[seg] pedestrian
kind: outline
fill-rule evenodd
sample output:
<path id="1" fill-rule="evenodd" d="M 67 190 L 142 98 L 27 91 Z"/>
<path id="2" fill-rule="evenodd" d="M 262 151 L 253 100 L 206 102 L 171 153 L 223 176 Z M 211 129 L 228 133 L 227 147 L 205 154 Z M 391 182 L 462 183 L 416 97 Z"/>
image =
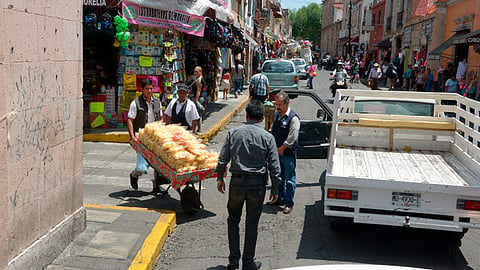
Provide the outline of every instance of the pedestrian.
<path id="1" fill-rule="evenodd" d="M 446 92 L 451 93 L 458 93 L 459 89 L 459 84 L 457 79 L 456 78 L 456 74 L 452 73 L 451 72 L 450 79 L 447 80 L 445 84 Z"/>
<path id="2" fill-rule="evenodd" d="M 435 92 L 439 92 L 441 88 L 441 86 L 440 84 L 442 81 L 443 74 L 442 70 L 441 65 L 439 65 L 436 72 L 435 73 L 433 84 L 433 88 Z"/>
<path id="3" fill-rule="evenodd" d="M 263 102 L 268 99 L 268 98 L 270 91 L 270 87 L 268 78 L 266 75 L 262 74 L 262 70 L 259 66 L 256 70 L 256 74 L 252 76 L 249 87 L 250 99 L 257 100 Z"/>
<path id="4" fill-rule="evenodd" d="M 425 85 L 427 81 L 427 75 L 425 71 L 425 67 L 422 66 L 420 69 L 420 71 L 416 76 L 416 90 L 419 92 L 424 92 L 425 88 Z"/>
<path id="5" fill-rule="evenodd" d="M 242 90 L 244 77 L 245 77 L 244 72 L 244 66 L 240 64 L 239 60 L 236 60 L 235 63 L 235 67 L 233 68 L 232 77 L 234 88 L 234 94 L 236 98 L 237 98 L 240 93 L 241 95 Z"/>
<path id="6" fill-rule="evenodd" d="M 444 91 L 441 92 L 448 92 L 448 91 L 445 87 L 446 83 L 450 78 L 451 80 L 451 75 L 454 74 L 454 67 L 452 63 L 447 63 L 447 65 L 445 69 L 443 70 L 442 75 L 443 73 L 442 88 L 444 88 Z"/>
<path id="7" fill-rule="evenodd" d="M 307 87 L 310 89 L 313 89 L 313 79 L 316 75 L 316 67 L 310 62 L 306 71 L 308 75 Z"/>
<path id="8" fill-rule="evenodd" d="M 157 98 L 153 97 L 153 82 L 149 79 L 141 80 L 142 94 L 131 102 L 128 113 L 127 127 L 131 143 L 136 136 L 136 134 L 140 128 L 144 128 L 146 123 L 149 123 L 162 120 L 162 108 L 160 100 Z M 138 190 L 138 177 L 148 172 L 148 165 L 145 159 L 142 157 L 140 153 L 137 153 L 137 158 L 136 167 L 130 174 L 130 185 L 134 190 Z M 158 189 L 158 181 L 154 181 L 153 193 L 157 187 Z M 157 173 L 154 180 L 158 179 Z"/>
<path id="9" fill-rule="evenodd" d="M 396 72 L 394 69 L 393 64 L 390 64 L 386 71 L 385 76 L 387 78 L 388 88 L 390 90 L 394 90 L 396 81 L 398 77 Z"/>
<path id="10" fill-rule="evenodd" d="M 229 69 L 225 68 L 223 72 L 222 78 L 220 86 L 223 92 L 223 99 L 228 99 L 228 95 L 231 87 L 233 85 Z"/>
<path id="11" fill-rule="evenodd" d="M 371 83 L 370 84 L 371 89 L 374 90 L 378 90 L 378 80 L 382 78 L 382 72 L 380 68 L 378 63 L 375 63 L 369 73 L 369 77 L 368 77 Z"/>
<path id="12" fill-rule="evenodd" d="M 427 81 L 425 87 L 425 91 L 427 92 L 431 92 L 432 90 L 433 85 L 434 81 L 434 77 L 431 71 L 431 68 L 427 68 Z"/>
<path id="13" fill-rule="evenodd" d="M 192 86 L 191 99 L 196 104 L 197 111 L 200 116 L 200 118 L 197 124 L 197 128 L 196 132 L 201 132 L 201 126 L 203 118 L 203 113 L 206 108 L 207 102 L 207 85 L 206 81 L 203 77 L 202 72 L 202 67 L 198 66 L 194 68 L 195 81 Z"/>
<path id="14" fill-rule="evenodd" d="M 410 80 L 412 72 L 412 66 L 413 65 L 409 64 L 407 69 L 405 73 L 403 74 L 403 78 L 404 78 L 406 82 L 405 87 L 405 88 L 408 92 L 411 88 L 411 80 Z"/>
<path id="15" fill-rule="evenodd" d="M 288 214 L 292 211 L 294 203 L 293 199 L 294 197 L 296 186 L 296 162 L 298 147 L 298 138 L 300 126 L 299 116 L 289 107 L 289 95 L 283 92 L 281 92 L 275 96 L 275 104 L 277 112 L 275 113 L 272 128 L 272 134 L 275 138 L 277 148 L 281 167 L 281 181 L 278 188 L 278 198 L 277 202 L 272 202 L 278 205 L 285 205 L 283 212 L 284 214 Z"/>
<path id="16" fill-rule="evenodd" d="M 465 58 L 461 58 L 459 63 L 458 64 L 456 76 L 457 80 L 460 80 L 461 77 L 465 78 L 466 76 L 467 67 L 467 63 Z"/>
<path id="17" fill-rule="evenodd" d="M 165 111 L 166 118 L 165 120 L 166 124 L 179 124 L 183 126 L 195 133 L 196 127 L 199 121 L 200 116 L 197 110 L 194 102 L 188 99 L 188 87 L 181 84 L 177 86 L 177 94 L 178 98 L 171 101 L 167 107 Z"/>
<path id="18" fill-rule="evenodd" d="M 471 99 L 475 99 L 475 96 L 477 88 L 477 81 L 475 80 L 471 80 L 469 85 L 468 86 L 463 89 L 465 89 L 462 93 L 463 96 Z"/>
<path id="19" fill-rule="evenodd" d="M 264 116 L 264 104 L 258 100 L 251 100 L 246 107 L 246 124 L 230 129 L 220 153 L 216 170 L 218 174 L 217 188 L 220 193 L 225 194 L 225 183 L 223 178 L 227 164 L 231 162 L 230 168 L 231 176 L 227 208 L 228 212 L 228 218 L 229 262 L 226 269 L 238 269 L 240 257 L 242 258 L 242 270 L 260 269 L 262 263 L 254 260 L 258 230 L 258 225 L 262 210 L 263 203 L 265 198 L 267 178 L 269 173 L 271 181 L 270 201 L 275 202 L 278 197 L 278 186 L 281 170 L 279 159 L 274 137 L 260 126 Z M 246 207 L 245 236 L 243 256 L 240 252 L 240 244 L 239 225 L 244 203 Z"/>
<path id="20" fill-rule="evenodd" d="M 381 67 L 382 69 L 382 75 L 383 83 L 383 87 L 387 87 L 388 77 L 387 79 L 386 72 L 389 66 L 387 62 L 388 61 L 384 61 Z"/>

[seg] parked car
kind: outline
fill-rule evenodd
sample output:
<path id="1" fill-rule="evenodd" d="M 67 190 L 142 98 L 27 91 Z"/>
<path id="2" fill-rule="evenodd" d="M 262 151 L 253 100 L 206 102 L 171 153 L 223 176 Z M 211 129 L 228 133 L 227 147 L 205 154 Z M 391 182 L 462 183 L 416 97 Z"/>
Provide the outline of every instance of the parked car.
<path id="1" fill-rule="evenodd" d="M 292 59 L 291 59 L 295 66 L 299 77 L 299 79 L 305 80 L 307 79 L 306 66 L 307 65 L 304 59 L 300 58 L 294 58 Z"/>
<path id="2" fill-rule="evenodd" d="M 267 60 L 263 63 L 262 68 L 262 73 L 268 77 L 271 89 L 298 89 L 298 74 L 295 67 L 294 63 L 290 60 L 280 59 L 273 59 L 271 60 Z"/>

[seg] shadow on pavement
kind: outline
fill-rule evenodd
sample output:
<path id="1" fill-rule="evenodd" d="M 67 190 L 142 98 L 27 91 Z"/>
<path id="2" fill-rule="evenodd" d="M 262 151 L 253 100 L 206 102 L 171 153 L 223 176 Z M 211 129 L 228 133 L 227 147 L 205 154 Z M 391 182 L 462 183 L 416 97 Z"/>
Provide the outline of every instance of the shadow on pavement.
<path id="1" fill-rule="evenodd" d="M 197 220 L 211 217 L 216 216 L 216 214 L 205 209 L 199 209 L 195 214 L 191 215 L 184 213 L 179 200 L 171 197 L 168 193 L 162 198 L 162 195 L 154 196 L 150 192 L 138 191 L 123 190 L 115 192 L 109 194 L 110 197 L 121 200 L 118 206 L 135 207 L 156 210 L 160 209 L 164 210 L 175 211 L 176 213 L 176 223 L 181 224 Z M 177 192 L 175 190 L 169 192 Z M 144 200 L 139 198 L 144 197 Z"/>
<path id="2" fill-rule="evenodd" d="M 226 266 L 222 265 L 217 265 L 219 266 L 211 267 L 210 267 L 205 270 L 226 270 L 227 268 Z"/>
<path id="3" fill-rule="evenodd" d="M 459 248 L 458 242 L 451 240 L 449 233 L 407 228 L 348 223 L 341 226 L 331 227 L 328 217 L 323 215 L 324 204 L 322 200 L 305 207 L 305 216 L 303 232 L 297 254 L 297 259 L 309 259 L 327 261 L 338 261 L 356 263 L 395 265 L 433 269 L 471 269 Z M 319 182 L 322 186 L 322 194 L 324 193 L 325 173 L 323 173 Z"/>
<path id="4" fill-rule="evenodd" d="M 211 114 L 222 110 L 223 108 L 227 106 L 227 104 L 217 103 L 209 103 L 207 106 L 207 107 L 203 114 L 203 120 L 208 119 L 208 118 Z"/>

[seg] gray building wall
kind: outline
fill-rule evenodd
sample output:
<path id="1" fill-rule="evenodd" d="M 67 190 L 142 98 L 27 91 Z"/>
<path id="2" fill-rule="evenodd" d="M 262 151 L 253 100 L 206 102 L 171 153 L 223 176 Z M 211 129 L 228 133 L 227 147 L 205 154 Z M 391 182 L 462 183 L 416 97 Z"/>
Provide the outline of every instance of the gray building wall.
<path id="1" fill-rule="evenodd" d="M 0 97 L 0 138 L 1 142 L 0 165 L 0 216 L 0 269 L 4 269 L 14 258 L 13 269 L 34 269 L 22 265 L 22 260 L 27 260 L 28 252 L 24 252 L 21 259 L 17 257 L 22 251 L 31 249 L 33 243 L 57 226 L 67 220 L 73 220 L 71 215 L 79 215 L 76 233 L 80 232 L 85 223 L 82 205 L 83 196 L 82 183 L 82 114 L 82 1 L 74 0 L 46 0 L 40 1 L 0 0 L 1 15 L 0 20 Z M 58 245 L 57 249 L 62 248 L 62 243 L 54 242 L 50 245 Z"/>

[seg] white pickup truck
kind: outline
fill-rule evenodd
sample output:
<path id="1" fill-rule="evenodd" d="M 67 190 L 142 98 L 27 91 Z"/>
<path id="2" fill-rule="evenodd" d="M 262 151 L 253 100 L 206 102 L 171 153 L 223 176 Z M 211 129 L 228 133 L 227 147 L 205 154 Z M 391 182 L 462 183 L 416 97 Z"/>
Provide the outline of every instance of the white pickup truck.
<path id="1" fill-rule="evenodd" d="M 480 103 L 455 94 L 382 91 L 348 90 L 339 90 L 334 103 L 333 115 L 328 162 L 325 181 L 324 216 L 346 218 L 358 223 L 398 226 L 456 232 L 460 239 L 468 228 L 480 228 L 480 156 Z"/>

